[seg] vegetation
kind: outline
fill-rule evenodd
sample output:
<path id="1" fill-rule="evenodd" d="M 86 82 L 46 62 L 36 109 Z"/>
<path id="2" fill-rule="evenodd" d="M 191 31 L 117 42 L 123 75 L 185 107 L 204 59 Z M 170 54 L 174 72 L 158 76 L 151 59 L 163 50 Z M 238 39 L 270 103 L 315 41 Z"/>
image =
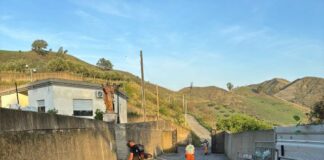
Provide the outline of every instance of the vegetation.
<path id="1" fill-rule="evenodd" d="M 227 87 L 230 92 L 233 88 L 233 84 L 229 82 L 228 81 L 227 86 Z"/>
<path id="2" fill-rule="evenodd" d="M 47 53 L 43 50 L 47 48 L 48 44 L 45 40 L 35 40 L 32 44 L 32 50 L 35 51 L 40 54 L 44 54 Z"/>
<path id="3" fill-rule="evenodd" d="M 113 68 L 113 67 L 112 63 L 108 60 L 104 58 L 100 58 L 97 63 L 96 65 L 100 68 L 104 69 L 105 70 L 112 70 Z"/>
<path id="4" fill-rule="evenodd" d="M 324 101 L 320 101 L 316 103 L 315 104 L 310 112 L 310 113 L 307 114 L 309 122 L 315 124 L 324 123 Z"/>
<path id="5" fill-rule="evenodd" d="M 58 112 L 58 110 L 54 108 L 55 109 L 50 109 L 46 112 L 52 114 L 57 114 Z"/>
<path id="6" fill-rule="evenodd" d="M 97 120 L 103 120 L 103 114 L 104 112 L 99 109 L 96 109 L 95 113 L 95 117 L 93 117 Z"/>
<path id="7" fill-rule="evenodd" d="M 271 129 L 271 125 L 270 124 L 245 115 L 237 114 L 228 118 L 219 120 L 217 123 L 217 129 L 223 130 L 225 131 L 229 131 L 233 133 L 241 132 L 245 131 L 249 131 L 262 130 Z"/>
<path id="8" fill-rule="evenodd" d="M 231 88 L 231 93 L 223 89 L 216 87 L 201 87 L 185 88 L 177 92 L 166 89 L 160 86 L 159 92 L 160 98 L 160 117 L 167 120 L 170 120 L 179 124 L 184 124 L 182 101 L 182 97 L 184 94 L 188 102 L 188 112 L 197 118 L 202 125 L 209 129 L 214 128 L 220 119 L 227 119 L 237 114 L 243 114 L 250 117 L 278 125 L 285 124 L 296 124 L 292 115 L 298 115 L 303 122 L 305 118 L 305 111 L 288 102 L 279 99 L 275 97 L 262 94 L 258 94 L 253 91 L 253 87 L 246 86 L 235 89 Z M 7 76 L 7 72 L 21 73 L 21 75 L 26 74 L 26 64 L 32 68 L 36 68 L 38 72 L 68 72 L 80 77 L 84 80 L 95 83 L 101 83 L 110 82 L 122 84 L 121 89 L 125 91 L 129 98 L 128 109 L 129 115 L 133 115 L 138 117 L 142 117 L 141 100 L 141 83 L 140 78 L 124 71 L 102 69 L 97 66 L 89 64 L 74 57 L 68 54 L 59 54 L 49 51 L 44 57 L 35 51 L 0 51 L 0 59 L 3 60 L 0 64 L 0 71 L 5 71 Z M 147 116 L 154 116 L 157 114 L 156 101 L 156 90 L 155 86 L 146 81 L 146 106 L 145 104 Z M 0 81 L 0 86 L 13 86 L 12 82 Z M 29 82 L 29 79 L 18 81 L 18 84 L 24 84 Z"/>
<path id="9" fill-rule="evenodd" d="M 60 57 L 56 58 L 52 60 L 50 60 L 47 64 L 47 68 L 49 71 L 56 72 L 65 71 L 69 70 L 69 66 L 67 62 L 62 58 L 58 58 Z"/>

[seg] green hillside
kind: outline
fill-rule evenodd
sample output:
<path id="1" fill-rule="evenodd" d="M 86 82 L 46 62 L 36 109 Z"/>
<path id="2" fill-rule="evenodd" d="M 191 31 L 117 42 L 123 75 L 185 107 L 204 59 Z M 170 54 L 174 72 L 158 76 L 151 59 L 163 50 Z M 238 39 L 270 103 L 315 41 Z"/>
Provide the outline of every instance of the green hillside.
<path id="1" fill-rule="evenodd" d="M 2 76 L 21 75 L 29 75 L 29 71 L 25 69 L 26 63 L 31 68 L 37 68 L 37 73 L 42 72 L 46 73 L 53 72 L 66 72 L 70 73 L 74 76 L 83 77 L 85 81 L 96 83 L 104 83 L 109 82 L 122 84 L 122 89 L 129 95 L 129 117 L 141 117 L 142 113 L 141 104 L 141 100 L 140 79 L 132 74 L 127 72 L 115 70 L 103 70 L 97 67 L 68 54 L 60 54 L 53 52 L 51 52 L 45 55 L 41 55 L 33 51 L 28 51 L 24 52 L 18 51 L 8 51 L 0 50 L 0 72 Z M 183 117 L 178 109 L 180 107 L 175 107 L 173 103 L 172 106 L 167 99 L 168 95 L 175 93 L 160 86 L 159 86 L 161 118 L 177 121 Z M 156 116 L 157 111 L 156 106 L 155 86 L 147 82 L 146 85 L 146 110 L 148 117 Z M 0 87 L 14 87 L 14 81 L 3 81 L 4 77 L 0 77 Z M 24 84 L 29 82 L 29 78 L 18 82 L 18 84 Z"/>
<path id="2" fill-rule="evenodd" d="M 184 120 L 183 95 L 188 102 L 188 112 L 196 117 L 202 124 L 208 128 L 214 128 L 219 119 L 223 119 L 235 114 L 243 114 L 248 115 L 269 123 L 283 125 L 296 123 L 292 117 L 297 114 L 304 120 L 304 108 L 272 96 L 263 93 L 257 93 L 254 91 L 257 84 L 252 86 L 240 87 L 230 92 L 217 87 L 201 87 L 185 88 L 177 92 L 159 86 L 160 104 L 160 114 L 162 118 L 174 121 L 180 124 L 184 124 Z M 0 50 L 0 73 L 6 73 L 1 75 L 5 77 L 16 74 L 21 75 L 29 74 L 25 67 L 26 63 L 30 68 L 37 68 L 37 73 L 65 72 L 77 77 L 82 77 L 82 81 L 87 81 L 95 83 L 104 83 L 109 82 L 122 84 L 122 89 L 129 95 L 129 116 L 135 118 L 140 118 L 142 114 L 141 105 L 141 94 L 140 79 L 132 74 L 127 72 L 115 70 L 103 70 L 68 54 L 59 54 L 55 52 L 50 52 L 45 55 L 41 55 L 33 51 L 28 51 L 24 52 L 18 51 L 8 51 Z M 148 117 L 154 118 L 157 112 L 156 101 L 156 86 L 146 82 L 146 110 Z M 0 87 L 13 86 L 13 82 L 0 77 Z M 266 88 L 266 91 L 277 91 L 277 89 L 277 85 L 267 84 L 262 89 Z M 27 83 L 28 79 L 18 81 L 19 84 Z M 275 86 L 276 88 L 271 89 L 272 86 Z"/>

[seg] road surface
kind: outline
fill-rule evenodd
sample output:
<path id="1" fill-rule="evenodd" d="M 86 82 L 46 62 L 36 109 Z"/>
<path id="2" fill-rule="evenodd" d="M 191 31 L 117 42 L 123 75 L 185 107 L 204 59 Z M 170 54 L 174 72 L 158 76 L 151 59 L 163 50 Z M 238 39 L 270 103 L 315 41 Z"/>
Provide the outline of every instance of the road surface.
<path id="1" fill-rule="evenodd" d="M 198 121 L 192 116 L 188 114 L 187 115 L 187 121 L 188 125 L 195 134 L 202 140 L 207 139 L 209 143 L 210 145 L 211 143 L 211 134 L 207 129 L 200 125 Z"/>
<path id="2" fill-rule="evenodd" d="M 203 150 L 202 148 L 196 148 L 195 151 L 195 160 L 229 160 L 222 154 L 212 154 L 204 155 Z M 185 159 L 184 155 L 185 155 L 184 147 L 178 147 L 178 153 L 176 153 L 164 154 L 158 157 L 157 160 L 183 160 Z"/>
<path id="3" fill-rule="evenodd" d="M 191 115 L 187 115 L 187 121 L 188 125 L 195 134 L 202 140 L 206 139 L 210 142 L 208 143 L 211 144 L 211 138 L 210 133 L 207 129 L 200 125 L 198 121 L 192 116 Z M 204 155 L 204 152 L 202 147 L 196 147 L 195 150 L 195 159 L 198 160 L 228 160 L 228 158 L 223 154 L 212 154 L 209 150 L 209 154 L 208 155 Z M 178 147 L 178 153 L 174 153 L 164 154 L 158 157 L 157 160 L 183 160 L 185 159 L 184 154 L 185 156 L 185 147 Z"/>

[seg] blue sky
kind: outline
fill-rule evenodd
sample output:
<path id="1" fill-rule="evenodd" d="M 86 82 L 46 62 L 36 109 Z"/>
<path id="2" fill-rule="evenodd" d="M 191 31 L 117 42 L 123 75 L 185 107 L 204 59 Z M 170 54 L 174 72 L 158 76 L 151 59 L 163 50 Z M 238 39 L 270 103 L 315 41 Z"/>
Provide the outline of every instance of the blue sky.
<path id="1" fill-rule="evenodd" d="M 263 0 L 204 0 L 200 1 L 194 0 L 91 0 L 0 0 L 0 49 L 13 50 L 29 50 L 33 39 L 45 39 L 49 44 L 48 48 L 56 50 L 61 46 L 69 50 L 69 53 L 93 64 L 101 57 L 109 58 L 116 69 L 128 71 L 140 76 L 139 52 L 142 48 L 144 54 L 145 76 L 146 80 L 176 90 L 186 86 L 193 82 L 195 86 L 205 86 L 214 85 L 225 88 L 227 82 L 232 82 L 235 86 L 239 86 L 256 83 L 276 77 L 292 80 L 306 76 L 324 77 L 324 0 L 273 0 L 269 1 Z"/>

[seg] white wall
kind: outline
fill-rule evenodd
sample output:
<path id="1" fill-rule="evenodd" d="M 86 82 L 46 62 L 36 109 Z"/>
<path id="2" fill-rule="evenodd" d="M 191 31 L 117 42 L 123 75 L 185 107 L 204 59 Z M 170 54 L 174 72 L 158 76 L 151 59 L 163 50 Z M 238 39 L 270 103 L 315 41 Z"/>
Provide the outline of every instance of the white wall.
<path id="1" fill-rule="evenodd" d="M 114 94 L 114 99 L 115 113 L 118 113 L 119 111 L 120 118 L 119 116 L 120 120 L 120 123 L 127 123 L 127 100 L 123 97 L 116 94 Z"/>
<path id="2" fill-rule="evenodd" d="M 29 106 L 36 107 L 36 108 L 38 107 L 37 100 L 44 100 L 45 102 L 45 107 L 46 113 L 49 109 L 53 109 L 55 106 L 53 99 L 53 86 L 47 86 L 45 87 L 33 89 L 29 89 L 28 92 Z"/>
<path id="3" fill-rule="evenodd" d="M 105 111 L 105 106 L 104 102 L 102 98 L 97 98 L 96 95 L 96 89 L 78 88 L 74 87 L 62 86 L 53 86 L 54 90 L 53 95 L 54 97 L 55 107 L 58 111 L 58 114 L 69 115 L 73 115 L 73 99 L 92 99 L 93 104 L 92 108 L 93 112 L 93 116 L 94 118 L 95 114 L 96 109 L 100 109 L 101 111 Z"/>
<path id="4" fill-rule="evenodd" d="M 52 85 L 54 86 L 49 86 L 30 90 L 28 91 L 29 99 L 30 106 L 37 107 L 37 100 L 41 100 L 44 99 L 45 101 L 46 113 L 50 109 L 54 109 L 58 110 L 58 114 L 67 115 L 73 115 L 73 99 L 92 99 L 93 105 L 92 107 L 93 111 L 93 117 L 85 117 L 88 118 L 94 118 L 96 109 L 99 109 L 104 112 L 106 108 L 104 102 L 103 98 L 96 98 L 96 91 L 102 91 L 99 89 L 80 88 L 74 87 L 64 86 Z M 120 121 L 122 123 L 127 123 L 127 100 L 122 97 L 115 94 L 114 96 L 115 98 L 114 103 L 115 109 L 115 113 L 118 113 L 118 109 L 117 105 L 119 105 Z M 118 104 L 117 99 L 120 99 Z"/>

